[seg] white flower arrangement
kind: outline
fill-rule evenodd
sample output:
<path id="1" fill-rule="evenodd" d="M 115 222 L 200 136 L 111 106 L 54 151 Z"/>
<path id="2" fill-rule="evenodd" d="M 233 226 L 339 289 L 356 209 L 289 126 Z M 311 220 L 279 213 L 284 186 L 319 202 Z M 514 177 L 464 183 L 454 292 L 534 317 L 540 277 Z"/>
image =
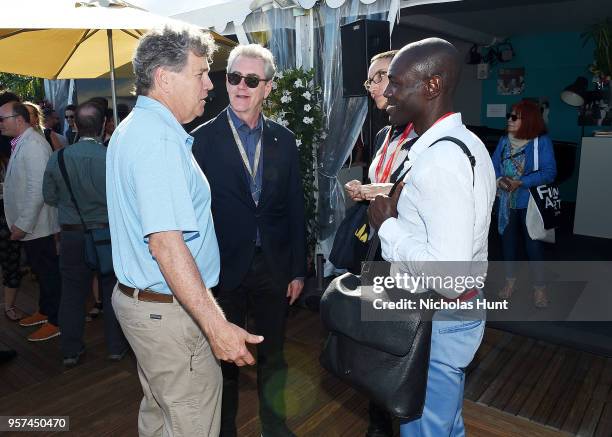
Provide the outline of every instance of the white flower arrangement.
<path id="1" fill-rule="evenodd" d="M 304 190 L 304 202 L 307 227 L 307 236 L 309 257 L 313 258 L 317 239 L 318 227 L 316 216 L 317 190 L 315 179 L 317 147 L 324 137 L 323 129 L 324 117 L 320 102 L 321 96 L 321 89 L 314 83 L 314 70 L 289 69 L 277 72 L 275 81 L 276 85 L 264 103 L 264 111 L 268 116 L 279 124 L 288 128 L 294 133 L 300 161 L 300 168 Z"/>

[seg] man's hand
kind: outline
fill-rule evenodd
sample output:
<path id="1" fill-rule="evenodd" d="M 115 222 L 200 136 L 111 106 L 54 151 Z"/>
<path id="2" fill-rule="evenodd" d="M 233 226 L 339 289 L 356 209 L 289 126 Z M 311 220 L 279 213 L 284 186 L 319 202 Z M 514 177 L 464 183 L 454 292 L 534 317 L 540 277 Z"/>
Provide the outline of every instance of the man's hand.
<path id="1" fill-rule="evenodd" d="M 255 360 L 247 348 L 246 343 L 256 344 L 263 342 L 263 337 L 250 334 L 243 329 L 227 321 L 210 292 L 204 284 L 197 266 L 183 239 L 182 232 L 178 231 L 166 231 L 149 234 L 149 250 L 158 263 L 161 271 L 174 295 L 198 324 L 207 337 L 214 355 L 221 360 L 232 362 L 239 366 L 253 364 Z"/>
<path id="2" fill-rule="evenodd" d="M 354 201 L 359 201 L 364 200 L 361 194 L 361 189 L 362 185 L 360 181 L 356 180 L 352 180 L 348 182 L 344 185 L 345 189 L 350 198 Z"/>
<path id="3" fill-rule="evenodd" d="M 372 183 L 370 184 L 362 185 L 361 187 L 360 194 L 362 198 L 369 201 L 373 200 L 377 196 L 382 194 L 387 196 L 393 185 L 389 183 Z"/>
<path id="4" fill-rule="evenodd" d="M 304 281 L 300 279 L 295 279 L 289 283 L 287 291 L 286 297 L 290 298 L 289 304 L 292 305 L 299 297 L 303 289 Z"/>
<path id="5" fill-rule="evenodd" d="M 21 240 L 26 236 L 26 232 L 14 225 L 12 225 L 10 230 L 11 230 L 10 240 Z"/>
<path id="6" fill-rule="evenodd" d="M 386 195 L 378 195 L 371 201 L 368 210 L 368 215 L 370 224 L 374 229 L 379 229 L 383 222 L 389 218 L 398 216 L 397 205 L 401 192 L 404 186 L 404 182 L 400 182 L 391 198 Z"/>
<path id="7" fill-rule="evenodd" d="M 255 363 L 255 360 L 245 344 L 257 344 L 263 341 L 264 337 L 251 334 L 238 326 L 223 320 L 217 326 L 208 336 L 212 351 L 217 358 L 224 361 L 232 362 L 238 366 L 251 365 Z"/>

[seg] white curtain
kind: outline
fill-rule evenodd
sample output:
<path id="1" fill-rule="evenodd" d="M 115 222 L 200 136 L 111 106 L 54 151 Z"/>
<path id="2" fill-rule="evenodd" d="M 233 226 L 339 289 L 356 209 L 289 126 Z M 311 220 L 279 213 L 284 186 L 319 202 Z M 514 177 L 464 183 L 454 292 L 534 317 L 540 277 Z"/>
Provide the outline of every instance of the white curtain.
<path id="1" fill-rule="evenodd" d="M 319 236 L 319 251 L 328 258 L 336 231 L 345 214 L 343 188 L 337 178 L 338 172 L 348 157 L 359 135 L 367 113 L 367 97 L 357 97 L 343 98 L 342 93 L 342 74 L 343 70 L 341 51 L 340 26 L 360 19 L 387 20 L 390 0 L 379 0 L 369 5 L 362 4 L 359 0 L 350 0 L 335 10 L 324 4 L 313 10 L 315 14 L 315 54 L 314 59 L 317 76 L 323 90 L 323 105 L 327 126 L 327 137 L 319 147 L 318 160 L 319 165 L 318 172 L 319 200 L 318 204 Z M 325 274 L 330 275 L 333 270 L 332 263 L 326 262 Z"/>
<path id="2" fill-rule="evenodd" d="M 269 10 L 263 11 L 260 10 L 253 13 L 248 16 L 242 26 L 247 35 L 249 42 L 264 42 L 274 55 L 278 71 L 296 67 L 295 18 L 291 9 L 270 8 Z"/>
<path id="3" fill-rule="evenodd" d="M 44 88 L 46 100 L 50 102 L 60 118 L 60 120 L 63 120 L 64 112 L 67 105 L 73 102 L 76 95 L 74 91 L 74 80 L 50 80 L 44 79 Z M 65 120 L 62 124 L 62 135 L 65 131 L 66 127 Z"/>

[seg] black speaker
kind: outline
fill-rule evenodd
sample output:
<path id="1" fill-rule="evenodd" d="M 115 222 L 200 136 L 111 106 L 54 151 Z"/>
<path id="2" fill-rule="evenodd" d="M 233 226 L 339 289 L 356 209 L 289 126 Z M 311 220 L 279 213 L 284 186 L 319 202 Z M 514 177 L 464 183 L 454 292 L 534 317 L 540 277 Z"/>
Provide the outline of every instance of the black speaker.
<path id="1" fill-rule="evenodd" d="M 368 95 L 363 85 L 367 78 L 367 73 L 370 59 L 376 54 L 390 50 L 390 43 L 389 22 L 385 21 L 369 20 L 363 19 L 341 26 L 341 39 L 342 55 L 343 77 L 343 97 L 362 96 Z"/>

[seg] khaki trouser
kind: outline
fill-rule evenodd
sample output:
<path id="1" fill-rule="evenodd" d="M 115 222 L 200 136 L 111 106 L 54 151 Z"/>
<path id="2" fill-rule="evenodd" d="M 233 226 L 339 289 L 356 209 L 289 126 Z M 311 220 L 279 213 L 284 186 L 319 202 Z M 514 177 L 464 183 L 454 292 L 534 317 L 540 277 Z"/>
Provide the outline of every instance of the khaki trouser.
<path id="1" fill-rule="evenodd" d="M 125 335 L 136 356 L 138 363 L 138 372 L 144 394 L 140 407 L 138 424 L 139 436 L 144 437 L 162 436 L 167 437 L 217 437 L 220 429 L 222 382 L 220 366 L 213 354 L 205 336 L 197 325 L 177 301 L 173 303 L 153 303 L 140 301 L 124 294 L 115 286 L 112 299 L 113 307 Z"/>

